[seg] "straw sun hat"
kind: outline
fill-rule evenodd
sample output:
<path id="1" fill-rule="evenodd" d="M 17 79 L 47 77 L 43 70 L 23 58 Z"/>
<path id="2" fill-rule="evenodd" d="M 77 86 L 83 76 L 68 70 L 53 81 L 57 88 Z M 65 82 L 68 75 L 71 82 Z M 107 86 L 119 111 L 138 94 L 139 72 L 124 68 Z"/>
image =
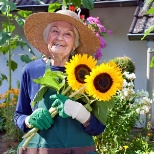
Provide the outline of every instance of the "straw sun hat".
<path id="1" fill-rule="evenodd" d="M 85 25 L 81 22 L 79 17 L 75 12 L 68 10 L 60 10 L 58 11 L 53 13 L 45 12 L 34 13 L 27 18 L 25 22 L 24 28 L 24 32 L 27 39 L 35 48 L 48 57 L 50 54 L 48 49 L 47 44 L 44 39 L 43 33 L 45 28 L 47 27 L 47 25 L 55 21 L 65 21 L 70 23 L 74 26 L 75 26 L 79 33 L 80 38 L 80 42 L 79 47 L 74 51 L 77 53 L 82 53 L 93 54 L 100 46 L 100 42 L 98 38 L 93 31 L 92 31 Z"/>

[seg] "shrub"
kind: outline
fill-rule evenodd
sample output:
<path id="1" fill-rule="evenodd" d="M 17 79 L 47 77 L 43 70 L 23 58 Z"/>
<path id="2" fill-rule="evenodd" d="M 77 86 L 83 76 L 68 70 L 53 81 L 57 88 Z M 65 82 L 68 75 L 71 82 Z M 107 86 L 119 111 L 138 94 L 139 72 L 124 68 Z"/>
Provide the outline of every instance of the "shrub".
<path id="1" fill-rule="evenodd" d="M 111 60 L 111 61 L 115 62 L 118 66 L 119 67 L 121 68 L 122 72 L 122 73 L 127 72 L 131 73 L 135 73 L 135 67 L 134 63 L 129 57 L 125 56 L 123 57 L 117 57 Z"/>
<path id="2" fill-rule="evenodd" d="M 135 93 L 134 86 L 134 81 L 136 77 L 134 73 L 135 69 L 134 63 L 132 62 L 130 58 L 126 57 L 118 57 L 111 60 L 111 61 L 115 62 L 121 69 L 122 70 L 124 79 L 123 88 L 117 92 L 115 96 L 113 97 L 114 101 L 114 107 L 108 110 L 108 114 L 107 119 L 106 128 L 104 132 L 98 136 L 94 137 L 95 144 L 97 149 L 98 154 L 124 154 L 143 153 L 143 154 L 147 153 L 154 151 L 153 144 L 153 143 L 149 141 L 154 139 L 151 136 L 150 140 L 145 134 L 141 133 L 139 133 L 133 134 L 133 129 L 136 123 L 136 121 L 140 121 L 140 116 L 141 114 L 145 115 L 149 112 L 151 105 L 152 101 L 153 100 L 149 99 L 149 95 L 148 92 L 143 90 L 139 90 Z M 151 128 L 147 126 L 146 130 L 145 128 L 147 135 Z"/>

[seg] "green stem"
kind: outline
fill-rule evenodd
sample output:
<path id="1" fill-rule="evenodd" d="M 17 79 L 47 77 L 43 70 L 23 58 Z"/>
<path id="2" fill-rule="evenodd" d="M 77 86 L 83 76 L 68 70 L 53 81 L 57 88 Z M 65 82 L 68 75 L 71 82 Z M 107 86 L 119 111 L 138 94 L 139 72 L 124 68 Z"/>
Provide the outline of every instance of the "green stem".
<path id="1" fill-rule="evenodd" d="M 8 75 L 9 73 L 8 78 L 8 89 L 10 90 L 11 89 L 12 81 L 11 66 L 11 45 L 10 38 L 7 43 L 8 45 L 8 50 L 9 48 L 8 53 L 8 72 L 9 70 Z M 7 23 L 8 21 L 6 28 L 8 33 L 10 33 L 10 23 L 11 25 L 10 20 L 10 15 L 9 17 L 10 12 L 10 8 L 8 5 L 7 7 L 6 15 L 7 19 Z M 7 117 L 9 117 L 9 104 L 11 99 L 10 96 L 11 98 L 10 93 L 7 97 L 6 106 L 7 113 Z M 6 133 L 9 133 L 9 130 L 12 128 L 9 128 L 9 122 L 8 125 L 6 121 L 7 128 Z"/>
<path id="2" fill-rule="evenodd" d="M 35 136 L 36 132 L 32 134 L 27 138 L 26 139 L 23 145 L 22 146 L 23 150 L 25 150 L 27 146 L 31 139 Z"/>
<path id="3" fill-rule="evenodd" d="M 70 7 L 71 1 L 69 0 L 69 9 L 70 11 Z"/>
<path id="4" fill-rule="evenodd" d="M 23 145 L 22 146 L 23 149 L 25 150 L 28 144 L 35 135 L 37 133 L 38 129 L 39 128 L 34 128 L 31 130 L 21 138 L 25 138 L 25 141 Z M 54 118 L 57 114 L 58 113 L 56 109 L 56 108 L 51 107 L 49 110 L 50 114 L 51 112 L 51 117 Z"/>
<path id="5" fill-rule="evenodd" d="M 76 94 L 80 93 L 80 91 L 84 90 L 86 87 L 84 86 L 82 87 L 78 90 L 73 93 L 68 97 L 72 97 L 70 98 L 74 97 Z"/>
<path id="6" fill-rule="evenodd" d="M 71 91 L 71 86 L 68 86 L 62 93 L 62 95 L 65 95 L 70 89 Z"/>
<path id="7" fill-rule="evenodd" d="M 23 145 L 22 144 L 23 149 L 25 149 L 32 138 L 37 132 L 38 130 L 38 128 L 34 128 L 31 130 L 21 138 L 26 138 L 26 139 Z M 58 112 L 56 108 L 51 107 L 49 110 L 50 114 L 51 112 L 51 117 L 54 118 L 55 116 L 55 114 L 56 116 Z M 82 87 L 77 91 L 70 95 L 69 97 L 73 97 L 77 94 L 79 93 L 87 87 L 84 86 Z M 65 95 L 71 88 L 69 85 L 62 94 Z"/>
<path id="8" fill-rule="evenodd" d="M 11 43 L 9 38 L 8 43 L 8 48 L 9 46 L 8 55 L 8 61 L 9 75 L 8 81 L 9 85 L 9 91 L 11 89 L 12 85 L 12 78 L 11 65 Z M 10 15 L 10 8 L 11 7 L 7 6 L 7 10 L 6 14 L 8 21 L 7 28 L 7 32 L 10 33 L 10 26 L 11 22 L 10 24 L 10 18 L 9 13 Z"/>

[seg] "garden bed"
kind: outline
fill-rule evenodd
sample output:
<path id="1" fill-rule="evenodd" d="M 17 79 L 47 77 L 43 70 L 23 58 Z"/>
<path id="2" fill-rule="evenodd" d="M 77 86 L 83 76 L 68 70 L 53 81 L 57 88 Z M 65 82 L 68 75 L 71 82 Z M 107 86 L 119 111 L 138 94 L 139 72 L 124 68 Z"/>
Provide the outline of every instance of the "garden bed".
<path id="1" fill-rule="evenodd" d="M 18 142 L 14 141 L 8 141 L 10 140 L 6 141 L 5 134 L 5 132 L 0 132 L 0 154 L 6 154 L 8 150 L 15 148 L 18 144 Z M 13 154 L 13 152 L 11 153 Z"/>

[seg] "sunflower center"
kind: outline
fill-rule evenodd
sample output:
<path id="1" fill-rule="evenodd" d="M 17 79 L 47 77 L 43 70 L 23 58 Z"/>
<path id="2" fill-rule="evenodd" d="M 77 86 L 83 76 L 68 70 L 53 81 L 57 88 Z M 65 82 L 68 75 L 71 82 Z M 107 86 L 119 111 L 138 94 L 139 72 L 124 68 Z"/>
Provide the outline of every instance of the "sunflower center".
<path id="1" fill-rule="evenodd" d="M 91 70 L 87 65 L 82 64 L 78 65 L 75 69 L 75 73 L 76 79 L 78 82 L 84 84 L 82 83 L 86 83 L 84 82 L 85 76 L 85 75 L 89 75 Z"/>
<path id="2" fill-rule="evenodd" d="M 112 85 L 113 83 L 113 81 L 110 75 L 106 73 L 102 73 L 98 75 L 97 75 L 94 80 L 94 85 L 96 89 L 102 93 L 104 93 L 108 91 Z"/>

